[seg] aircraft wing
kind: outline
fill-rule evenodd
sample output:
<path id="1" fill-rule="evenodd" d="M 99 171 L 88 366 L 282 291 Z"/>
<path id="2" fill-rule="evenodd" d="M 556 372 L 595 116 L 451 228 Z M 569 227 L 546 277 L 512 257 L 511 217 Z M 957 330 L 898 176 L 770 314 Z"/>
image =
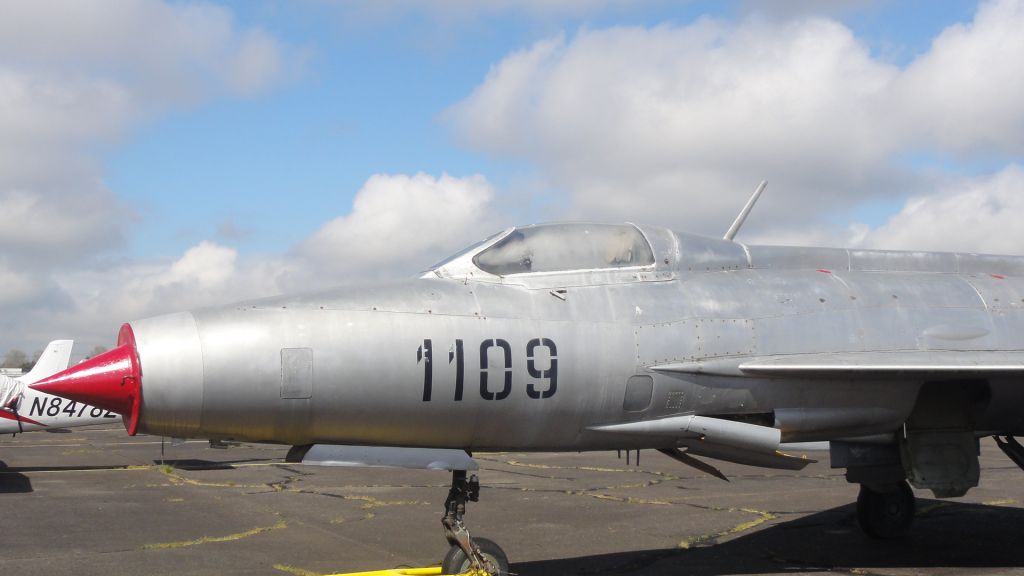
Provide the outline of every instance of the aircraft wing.
<path id="1" fill-rule="evenodd" d="M 861 352 L 821 354 L 801 354 L 739 359 L 716 359 L 711 361 L 664 364 L 650 367 L 652 371 L 734 376 L 747 375 L 789 377 L 823 378 L 840 376 L 891 377 L 910 375 L 992 376 L 997 375 L 1024 375 L 1024 351 L 973 351 L 913 350 L 911 351 Z"/>
<path id="2" fill-rule="evenodd" d="M 912 373 L 916 374 L 987 375 L 1001 374 L 1014 375 L 1024 374 L 1024 352 L 1008 351 L 933 351 L 868 352 L 862 353 L 799 355 L 773 358 L 740 364 L 739 369 L 746 374 L 804 376 L 832 376 L 843 373 L 882 376 Z"/>

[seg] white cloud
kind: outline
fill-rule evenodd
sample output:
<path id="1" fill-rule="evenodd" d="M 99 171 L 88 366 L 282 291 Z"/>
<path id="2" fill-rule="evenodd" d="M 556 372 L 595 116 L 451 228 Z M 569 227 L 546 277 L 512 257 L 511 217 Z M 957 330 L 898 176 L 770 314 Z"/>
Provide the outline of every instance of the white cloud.
<path id="1" fill-rule="evenodd" d="M 157 278 L 158 285 L 164 285 L 180 283 L 194 283 L 197 288 L 206 290 L 215 289 L 222 286 L 234 275 L 237 256 L 237 251 L 231 248 L 221 246 L 204 240 L 198 245 L 187 250 L 183 256 L 171 266 L 167 273 Z"/>
<path id="2" fill-rule="evenodd" d="M 665 0 L 490 0 L 483 2 L 476 0 L 358 0 L 338 4 L 350 17 L 354 17 L 359 23 L 392 20 L 398 16 L 412 14 L 425 16 L 432 26 L 474 22 L 482 17 L 507 14 L 524 15 L 539 21 L 566 16 L 581 17 L 614 10 L 630 10 L 672 3 Z"/>
<path id="3" fill-rule="evenodd" d="M 497 220 L 493 212 L 494 188 L 480 175 L 458 178 L 443 174 L 439 177 L 420 173 L 413 176 L 378 174 L 370 177 L 354 198 L 351 214 L 330 220 L 293 250 L 291 255 L 297 264 L 290 273 L 292 285 L 301 286 L 313 281 L 320 285 L 381 278 L 399 272 L 414 273 L 465 244 L 492 231 Z"/>
<path id="4" fill-rule="evenodd" d="M 465 245 L 500 228 L 495 210 L 495 191 L 483 176 L 454 177 L 446 174 L 437 177 L 421 173 L 412 176 L 380 174 L 370 177 L 355 197 L 351 214 L 330 220 L 288 252 L 243 258 L 235 249 L 209 241 L 200 242 L 175 259 L 163 262 L 149 261 L 122 262 L 79 268 L 64 268 L 52 273 L 52 279 L 41 279 L 17 271 L 0 260 L 0 305 L 11 305 L 12 314 L 0 317 L 0 339 L 8 326 L 22 326 L 16 336 L 27 342 L 44 342 L 47 338 L 74 337 L 86 344 L 86 350 L 95 344 L 109 345 L 121 322 L 182 310 L 188 310 L 288 292 L 310 291 L 332 286 L 414 274 Z"/>
<path id="5" fill-rule="evenodd" d="M 54 196 L 60 197 L 60 191 L 37 188 L 33 190 L 16 189 L 0 190 L 0 209 L 4 222 L 0 227 L 0 242 L 9 258 L 22 266 L 34 269 L 68 263 L 96 249 L 111 245 L 119 238 L 117 226 L 110 223 L 118 220 L 120 208 L 117 199 L 104 188 L 78 182 L 75 194 L 54 202 Z"/>
<path id="6" fill-rule="evenodd" d="M 1024 2 L 1017 0 L 998 0 L 981 5 L 972 23 L 951 25 L 934 40 L 930 51 L 913 62 L 892 86 L 893 97 L 898 103 L 895 115 L 879 119 L 879 128 L 888 127 L 894 131 L 906 131 L 914 145 L 932 147 L 943 152 L 976 155 L 994 152 L 1018 155 L 1024 154 L 1024 85 Z"/>
<path id="7" fill-rule="evenodd" d="M 930 51 L 902 69 L 873 56 L 848 28 L 830 18 L 802 17 L 770 22 L 753 15 L 735 24 L 707 19 L 685 26 L 584 30 L 543 40 L 500 61 L 474 92 L 445 115 L 461 138 L 473 148 L 534 163 L 549 186 L 569 194 L 569 216 L 658 223 L 720 235 L 762 176 L 772 183 L 743 233 L 744 239 L 911 248 L 1020 252 L 1020 235 L 1014 225 L 1024 178 L 1019 163 L 988 177 L 954 181 L 917 171 L 894 159 L 917 153 L 958 156 L 992 152 L 1012 158 L 1024 152 L 1024 84 L 1023 3 L 1003 0 L 982 5 L 973 24 L 952 26 L 936 39 Z M 30 2 L 5 10 L 0 26 L 0 211 L 5 217 L 0 264 L 0 337 L 34 344 L 59 335 L 93 339 L 88 344 L 109 343 L 120 321 L 253 297 L 411 273 L 503 225 L 493 186 L 483 177 L 378 174 L 369 178 L 357 195 L 350 214 L 331 219 L 285 254 L 248 256 L 208 240 L 167 261 L 109 261 L 96 256 L 117 243 L 132 212 L 104 184 L 95 156 L 153 114 L 219 97 L 253 95 L 286 78 L 301 58 L 262 29 L 239 27 L 226 9 L 202 4 L 166 4 L 152 0 L 123 0 L 113 7 L 90 0 L 60 6 Z M 875 196 L 913 194 L 903 211 L 880 228 L 829 226 L 822 216 Z M 455 1 L 435 8 L 457 12 L 467 6 Z M 586 11 L 589 7 L 572 2 L 557 9 Z M 543 12 L 549 4 L 531 4 L 525 9 Z M 938 181 L 937 194 L 924 193 Z M 502 2 L 486 10 L 507 10 Z"/>
<path id="8" fill-rule="evenodd" d="M 275 274 L 280 270 L 280 260 L 272 258 L 242 260 L 235 249 L 206 241 L 187 249 L 178 259 L 165 262 L 146 261 L 117 263 L 109 266 L 60 271 L 53 275 L 58 288 L 68 301 L 62 309 L 38 314 L 32 326 L 33 333 L 45 333 L 51 336 L 74 337 L 90 343 L 109 345 L 120 323 L 165 313 L 187 310 L 275 294 L 278 290 Z"/>
<path id="9" fill-rule="evenodd" d="M 35 279 L 29 275 L 11 267 L 8 263 L 0 259 L 0 300 L 0 306 L 5 306 L 26 301 L 38 292 L 38 285 Z"/>
<path id="10" fill-rule="evenodd" d="M 105 147 L 119 140 L 139 121 L 173 108 L 220 96 L 250 95 L 271 86 L 285 75 L 293 53 L 259 28 L 241 29 L 235 26 L 230 13 L 223 8 L 200 4 L 173 5 L 151 0 L 121 0 L 114 2 L 87 0 L 57 4 L 28 2 L 6 6 L 0 22 L 0 166 L 0 206 L 7 221 L 17 224 L 0 233 L 6 250 L 38 266 L 66 260 L 118 242 L 121 226 L 130 221 L 130 212 L 121 200 L 102 185 L 102 173 L 95 162 Z"/>
<path id="11" fill-rule="evenodd" d="M 757 181 L 766 176 L 772 180 L 771 205 L 778 206 L 799 198 L 812 211 L 832 205 L 854 186 L 861 186 L 891 149 L 870 127 L 877 98 L 897 70 L 873 60 L 847 29 L 829 20 L 812 19 L 787 23 L 784 30 L 753 21 L 735 28 L 707 20 L 686 27 L 626 28 L 580 32 L 573 40 L 552 39 L 510 56 L 494 68 L 481 86 L 449 114 L 457 129 L 470 145 L 496 153 L 520 155 L 541 165 L 557 187 L 570 192 L 575 214 L 611 219 L 631 219 L 689 225 L 724 229 Z M 768 210 L 784 217 L 788 210 Z"/>
<path id="12" fill-rule="evenodd" d="M 831 0 L 824 2 L 817 0 L 774 0 L 767 2 L 760 0 L 741 0 L 740 5 L 741 12 L 760 15 L 776 18 L 791 18 L 809 14 L 820 15 L 838 15 L 869 7 L 878 3 L 878 0 Z"/>
<path id="13" fill-rule="evenodd" d="M 877 229 L 865 231 L 862 243 L 867 246 L 892 249 L 928 250 L 1011 254 L 1024 254 L 1024 227 L 1020 226 L 1020 218 L 1024 210 L 1024 168 L 1015 164 L 1005 168 L 994 175 L 951 183 L 944 189 L 935 194 L 911 198 L 902 210 Z"/>
<path id="14" fill-rule="evenodd" d="M 198 287 L 201 293 L 215 293 L 242 273 L 231 268 L 227 253 L 213 245 L 200 245 L 168 270 L 158 265 L 102 264 L 123 245 L 127 227 L 138 222 L 129 205 L 105 185 L 99 161 L 108 147 L 121 141 L 140 123 L 164 113 L 217 98 L 252 96 L 296 75 L 304 55 L 259 28 L 239 26 L 226 8 L 200 3 L 167 3 L 156 0 L 78 0 L 71 2 L 29 2 L 5 4 L 0 22 L 0 216 L 0 348 L 64 335 L 85 325 L 103 296 L 106 302 L 125 302 L 125 308 L 111 307 L 112 311 L 150 310 L 163 303 L 186 302 L 175 294 L 178 286 Z M 139 293 L 117 292 L 107 280 L 84 281 L 108 272 L 111 280 L 135 287 Z"/>
<path id="15" fill-rule="evenodd" d="M 237 51 L 229 63 L 228 87 L 234 92 L 246 96 L 250 96 L 263 90 L 274 83 L 284 72 L 284 65 L 280 43 L 276 39 L 265 32 L 257 29 L 246 32 L 238 46 Z"/>
<path id="16" fill-rule="evenodd" d="M 769 21 L 753 16 L 734 24 L 707 19 L 685 26 L 583 30 L 570 38 L 556 37 L 511 54 L 496 65 L 472 94 L 448 111 L 447 119 L 467 146 L 499 155 L 514 155 L 538 165 L 553 187 L 570 195 L 570 215 L 614 220 L 633 219 L 720 235 L 757 182 L 766 177 L 772 183 L 747 228 L 784 230 L 820 226 L 825 216 L 880 197 L 897 198 L 923 192 L 935 179 L 910 167 L 902 158 L 919 153 L 949 155 L 972 151 L 1020 154 L 1024 148 L 1024 69 L 1018 64 L 1024 60 L 1024 9 L 1019 1 L 1003 0 L 982 5 L 973 24 L 952 26 L 937 38 L 931 50 L 903 69 L 874 57 L 847 27 L 831 19 L 812 17 Z"/>
<path id="17" fill-rule="evenodd" d="M 64 3 L 30 2 L 7 6 L 0 22 L 0 53 L 11 68 L 36 72 L 43 70 L 63 78 L 100 77 L 146 97 L 136 105 L 163 105 L 186 102 L 214 93 L 247 95 L 271 86 L 285 75 L 286 65 L 295 63 L 298 55 L 260 28 L 242 29 L 236 26 L 231 13 L 223 7 L 199 3 L 173 4 L 155 0 L 78 0 Z"/>

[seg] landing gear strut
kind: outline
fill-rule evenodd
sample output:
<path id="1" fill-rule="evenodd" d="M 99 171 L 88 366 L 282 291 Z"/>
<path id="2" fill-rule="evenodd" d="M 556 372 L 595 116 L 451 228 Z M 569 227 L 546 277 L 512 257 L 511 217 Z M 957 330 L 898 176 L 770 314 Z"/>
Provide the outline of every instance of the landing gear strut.
<path id="1" fill-rule="evenodd" d="M 911 489 L 905 480 L 895 484 L 880 486 L 861 485 L 857 503 L 857 518 L 862 530 L 870 537 L 878 539 L 895 539 L 903 537 L 908 533 L 915 515 L 915 498 Z"/>
<path id="2" fill-rule="evenodd" d="M 497 576 L 509 575 L 509 565 L 507 557 L 500 547 L 492 541 L 482 538 L 472 539 L 463 521 L 467 502 L 475 502 L 479 500 L 480 487 L 476 475 L 470 476 L 467 480 L 467 473 L 463 470 L 453 470 L 452 483 L 445 505 L 445 514 L 442 519 L 446 539 L 451 547 L 442 564 L 442 573 L 447 574 L 461 574 L 467 572 Z"/>
<path id="3" fill-rule="evenodd" d="M 1010 436 L 1001 437 L 999 436 L 993 436 L 997 444 L 1012 461 L 1024 470 L 1024 447 L 1014 437 Z"/>

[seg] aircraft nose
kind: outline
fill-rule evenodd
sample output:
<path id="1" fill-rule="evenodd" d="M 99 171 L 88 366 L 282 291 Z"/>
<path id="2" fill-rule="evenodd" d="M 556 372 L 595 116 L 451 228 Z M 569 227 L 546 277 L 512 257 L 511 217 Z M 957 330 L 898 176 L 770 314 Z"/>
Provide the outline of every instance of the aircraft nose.
<path id="1" fill-rule="evenodd" d="M 33 389 L 121 414 L 128 433 L 133 436 L 138 428 L 141 399 L 141 371 L 133 332 L 129 324 L 125 324 L 119 329 L 118 347 L 29 385 Z"/>

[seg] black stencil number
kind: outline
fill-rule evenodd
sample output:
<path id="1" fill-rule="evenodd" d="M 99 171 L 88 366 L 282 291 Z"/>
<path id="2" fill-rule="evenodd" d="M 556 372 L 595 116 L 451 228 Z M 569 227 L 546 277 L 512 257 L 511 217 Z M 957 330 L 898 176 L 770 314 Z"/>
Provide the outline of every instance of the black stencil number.
<path id="1" fill-rule="evenodd" d="M 529 341 L 526 348 L 527 362 L 527 371 L 532 378 L 548 381 L 547 389 L 539 392 L 533 382 L 527 384 L 527 393 L 530 398 L 539 399 L 546 399 L 554 395 L 557 389 L 557 379 L 558 369 L 557 350 L 553 341 L 546 338 L 536 338 Z M 536 367 L 536 360 L 535 353 L 538 346 L 547 348 L 549 356 L 549 366 L 545 369 L 541 370 Z"/>
<path id="2" fill-rule="evenodd" d="M 480 370 L 480 396 L 485 400 L 502 400 L 508 398 L 512 392 L 513 374 L 513 356 L 512 347 L 506 339 L 496 338 L 482 341 L 479 348 Z M 530 399 L 550 399 L 557 392 L 558 372 L 557 348 L 553 340 L 546 338 L 534 338 L 526 344 L 526 365 L 529 376 L 538 381 L 546 381 L 546 387 L 539 389 L 540 382 L 527 383 L 526 392 Z M 423 386 L 422 401 L 427 402 L 432 401 L 433 383 L 433 340 L 425 339 L 416 351 L 417 364 L 423 364 Z M 455 366 L 455 378 L 454 401 L 462 401 L 464 397 L 465 379 L 465 348 L 463 339 L 455 339 L 454 344 L 448 351 L 448 363 Z M 548 356 L 546 367 L 538 367 L 538 363 L 543 363 L 543 355 L 537 356 L 538 348 L 545 348 Z M 490 363 L 490 355 L 501 354 L 501 359 L 492 370 Z M 496 391 L 490 388 L 499 378 L 501 382 L 501 389 Z"/>
<path id="3" fill-rule="evenodd" d="M 480 348 L 480 393 L 482 398 L 486 400 L 502 400 L 508 397 L 511 392 L 512 386 L 512 362 L 511 347 L 508 342 L 502 339 L 493 339 L 482 342 Z M 503 374 L 504 378 L 502 390 L 496 393 L 490 391 L 488 384 L 489 369 L 488 352 L 493 346 L 499 348 L 503 351 L 504 367 Z"/>
<path id="4" fill-rule="evenodd" d="M 417 351 L 417 363 L 423 363 L 424 367 L 423 394 L 423 401 L 430 401 L 432 393 L 432 340 L 426 339 Z"/>

